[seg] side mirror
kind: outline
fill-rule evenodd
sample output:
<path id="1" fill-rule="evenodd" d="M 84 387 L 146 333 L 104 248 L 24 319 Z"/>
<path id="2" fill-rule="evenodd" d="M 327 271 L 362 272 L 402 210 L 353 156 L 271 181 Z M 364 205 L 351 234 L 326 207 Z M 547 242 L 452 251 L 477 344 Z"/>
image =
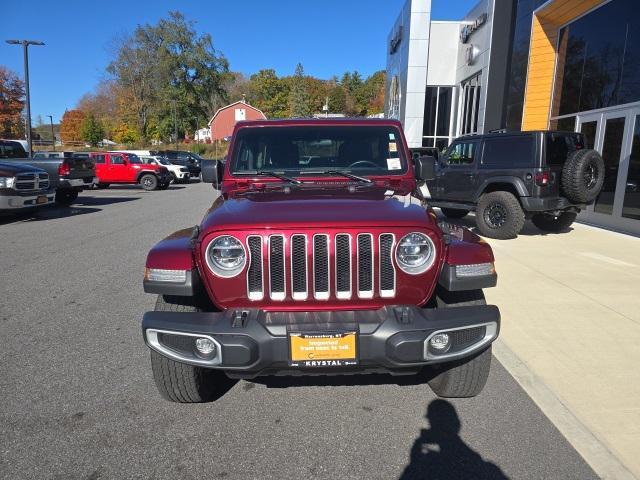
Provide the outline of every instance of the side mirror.
<path id="1" fill-rule="evenodd" d="M 201 171 L 203 183 L 204 182 L 213 184 L 215 188 L 219 188 L 223 178 L 224 172 L 224 166 L 223 162 L 216 160 L 208 160 L 204 159 L 201 163 Z"/>
<path id="2" fill-rule="evenodd" d="M 429 181 L 435 179 L 435 167 L 436 159 L 431 156 L 420 156 L 414 160 L 415 171 L 415 175 L 418 180 L 425 181 Z"/>

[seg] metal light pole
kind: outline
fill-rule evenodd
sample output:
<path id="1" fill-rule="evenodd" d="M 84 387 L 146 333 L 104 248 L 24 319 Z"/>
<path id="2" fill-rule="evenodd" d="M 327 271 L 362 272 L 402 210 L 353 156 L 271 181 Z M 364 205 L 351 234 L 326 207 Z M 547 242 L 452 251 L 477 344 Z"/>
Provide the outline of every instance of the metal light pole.
<path id="1" fill-rule="evenodd" d="M 27 128 L 26 128 L 28 147 L 28 153 L 29 157 L 32 157 L 32 142 L 31 121 L 30 98 L 29 81 L 28 58 L 28 45 L 35 45 L 40 46 L 45 45 L 44 42 L 28 40 L 7 40 L 6 42 L 9 44 L 22 45 L 24 54 L 24 69 L 27 116 Z"/>
<path id="2" fill-rule="evenodd" d="M 52 140 L 53 151 L 55 152 L 55 137 L 53 124 L 52 119 L 52 115 L 45 115 L 50 118 L 50 124 L 51 128 Z"/>

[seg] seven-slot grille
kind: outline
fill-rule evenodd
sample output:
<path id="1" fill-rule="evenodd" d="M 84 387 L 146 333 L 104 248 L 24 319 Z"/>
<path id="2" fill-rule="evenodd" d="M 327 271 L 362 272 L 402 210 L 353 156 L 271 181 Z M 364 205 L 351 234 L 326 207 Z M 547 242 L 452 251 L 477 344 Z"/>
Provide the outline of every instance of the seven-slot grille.
<path id="1" fill-rule="evenodd" d="M 16 175 L 16 180 L 15 189 L 24 191 L 35 190 L 45 190 L 49 189 L 49 175 L 46 173 L 21 173 Z"/>
<path id="2" fill-rule="evenodd" d="M 349 299 L 355 296 L 359 298 L 374 298 L 377 274 L 380 297 L 388 298 L 395 296 L 396 275 L 392 257 L 395 238 L 393 234 L 383 233 L 376 237 L 370 233 L 360 233 L 355 235 L 340 233 L 333 236 L 326 234 L 294 234 L 288 237 L 281 234 L 276 234 L 265 237 L 251 235 L 247 237 L 247 245 L 250 258 L 247 273 L 247 292 L 250 300 L 262 300 L 266 295 L 273 300 L 283 301 L 288 295 L 294 300 L 305 300 L 310 297 L 320 300 L 328 300 L 332 292 L 337 299 Z M 263 241 L 266 245 L 267 265 L 264 269 Z M 331 258 L 331 244 L 333 244 L 333 258 Z M 374 250 L 374 241 L 379 245 Z"/>

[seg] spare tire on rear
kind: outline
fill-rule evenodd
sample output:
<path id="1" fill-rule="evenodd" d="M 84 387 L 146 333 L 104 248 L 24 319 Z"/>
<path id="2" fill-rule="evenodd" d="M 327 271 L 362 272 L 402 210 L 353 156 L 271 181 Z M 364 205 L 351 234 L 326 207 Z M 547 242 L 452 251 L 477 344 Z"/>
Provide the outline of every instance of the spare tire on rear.
<path id="1" fill-rule="evenodd" d="M 602 188 L 605 174 L 605 168 L 603 159 L 597 151 L 586 149 L 575 151 L 569 154 L 562 171 L 561 184 L 565 195 L 570 201 L 578 203 L 588 203 L 596 199 Z"/>

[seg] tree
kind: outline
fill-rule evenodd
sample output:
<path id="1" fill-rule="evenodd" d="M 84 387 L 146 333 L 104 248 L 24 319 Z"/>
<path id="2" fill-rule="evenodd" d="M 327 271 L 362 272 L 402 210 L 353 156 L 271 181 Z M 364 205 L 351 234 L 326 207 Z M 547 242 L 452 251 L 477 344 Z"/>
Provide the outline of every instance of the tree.
<path id="1" fill-rule="evenodd" d="M 23 118 L 21 114 L 25 104 L 25 93 L 24 84 L 15 73 L 0 65 L 0 137 L 11 138 L 20 138 L 24 136 L 25 128 Z"/>
<path id="2" fill-rule="evenodd" d="M 287 81 L 277 77 L 274 69 L 264 69 L 255 74 L 250 77 L 249 87 L 251 103 L 258 108 L 269 118 L 283 118 L 288 116 L 289 112 L 288 98 L 290 89 Z"/>
<path id="3" fill-rule="evenodd" d="M 97 120 L 93 114 L 88 114 L 83 122 L 81 127 L 81 131 L 82 139 L 88 142 L 92 146 L 97 146 L 104 138 L 104 130 L 100 122 Z"/>
<path id="4" fill-rule="evenodd" d="M 60 126 L 60 135 L 63 142 L 81 141 L 82 137 L 81 128 L 86 116 L 84 112 L 77 110 L 67 110 L 64 114 Z"/>
<path id="5" fill-rule="evenodd" d="M 118 143 L 118 144 L 131 145 L 139 141 L 140 137 L 136 129 L 124 123 L 120 123 L 114 128 L 113 137 L 114 141 Z"/>
<path id="6" fill-rule="evenodd" d="M 298 63 L 295 70 L 295 73 L 291 80 L 291 84 L 289 96 L 289 100 L 290 116 L 295 117 L 309 117 L 311 113 L 310 106 L 310 100 L 305 79 L 303 67 L 301 63 Z"/>
<path id="7" fill-rule="evenodd" d="M 76 108 L 88 114 L 92 114 L 104 129 L 104 134 L 105 138 L 110 138 L 113 129 L 122 113 L 119 106 L 122 102 L 120 97 L 123 95 L 123 91 L 114 81 L 104 80 L 97 85 L 93 92 L 83 95 L 77 103 Z"/>

